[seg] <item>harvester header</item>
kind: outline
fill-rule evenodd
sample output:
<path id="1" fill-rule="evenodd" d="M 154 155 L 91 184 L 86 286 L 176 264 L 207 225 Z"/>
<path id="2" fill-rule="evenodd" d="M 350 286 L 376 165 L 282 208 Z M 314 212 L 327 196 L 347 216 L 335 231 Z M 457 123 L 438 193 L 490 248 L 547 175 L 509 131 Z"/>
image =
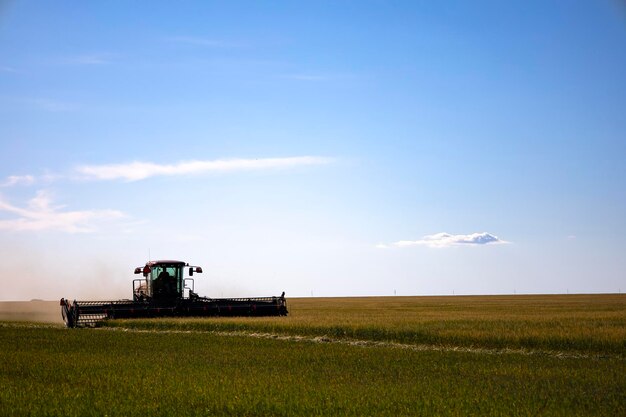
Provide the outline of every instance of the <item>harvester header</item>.
<path id="1" fill-rule="evenodd" d="M 224 298 L 216 299 L 200 296 L 195 292 L 193 274 L 203 272 L 202 268 L 185 262 L 173 260 L 148 261 L 143 267 L 135 267 L 134 274 L 142 274 L 143 278 L 133 279 L 132 284 L 133 299 L 110 301 L 70 301 L 63 298 L 60 301 L 62 316 L 67 328 L 95 326 L 103 320 L 121 318 L 143 318 L 172 316 L 176 317 L 193 316 L 284 316 L 288 314 L 284 291 L 280 296 L 247 298 Z"/>

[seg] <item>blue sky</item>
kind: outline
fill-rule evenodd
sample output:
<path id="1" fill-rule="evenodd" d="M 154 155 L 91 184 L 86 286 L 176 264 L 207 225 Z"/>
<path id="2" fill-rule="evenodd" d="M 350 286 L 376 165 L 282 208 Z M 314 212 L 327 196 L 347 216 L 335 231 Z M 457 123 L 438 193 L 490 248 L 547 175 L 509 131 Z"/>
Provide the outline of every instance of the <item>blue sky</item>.
<path id="1" fill-rule="evenodd" d="M 0 278 L 3 288 L 0 299 L 130 297 L 132 269 L 150 259 L 175 258 L 202 265 L 206 272 L 195 283 L 199 293 L 210 296 L 271 295 L 305 296 L 612 292 L 626 290 L 626 11 L 623 2 L 609 1 L 448 2 L 203 2 L 0 2 Z"/>

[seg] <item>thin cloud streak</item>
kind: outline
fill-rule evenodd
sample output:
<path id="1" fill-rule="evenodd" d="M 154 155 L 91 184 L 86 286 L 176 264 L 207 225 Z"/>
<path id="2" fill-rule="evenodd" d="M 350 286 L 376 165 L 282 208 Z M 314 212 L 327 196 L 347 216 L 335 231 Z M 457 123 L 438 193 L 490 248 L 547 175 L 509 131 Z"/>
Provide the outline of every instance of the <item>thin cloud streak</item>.
<path id="1" fill-rule="evenodd" d="M 259 170 L 286 169 L 301 166 L 327 164 L 331 162 L 330 158 L 310 156 L 303 156 L 299 157 L 246 159 L 210 160 L 183 161 L 175 164 L 159 164 L 148 162 L 136 161 L 124 164 L 92 165 L 79 166 L 75 169 L 85 180 L 122 180 L 130 182 L 142 180 L 156 176 L 192 175 L 213 172 L 229 172 Z"/>
<path id="2" fill-rule="evenodd" d="M 227 48 L 240 47 L 241 45 L 231 42 L 223 41 L 214 39 L 198 37 L 190 36 L 172 36 L 165 39 L 172 42 L 187 44 L 206 47 L 219 48 Z"/>
<path id="3" fill-rule="evenodd" d="M 332 77 L 327 76 L 327 75 L 315 74 L 288 74 L 283 76 L 283 78 L 302 81 L 326 81 L 330 79 Z"/>
<path id="4" fill-rule="evenodd" d="M 0 187 L 12 187 L 18 185 L 32 185 L 35 181 L 34 176 L 30 175 L 21 175 L 23 176 L 16 175 L 8 176 L 4 182 L 0 183 Z"/>
<path id="5" fill-rule="evenodd" d="M 52 99 L 39 97 L 40 98 L 34 97 L 36 98 L 22 98 L 17 100 L 17 101 L 37 108 L 45 111 L 54 112 L 62 112 L 73 111 L 78 107 L 74 104 L 60 101 Z"/>
<path id="6" fill-rule="evenodd" d="M 91 54 L 85 54 L 76 56 L 69 59 L 68 62 L 70 64 L 85 65 L 100 65 L 111 64 L 113 55 L 108 53 L 93 53 Z"/>
<path id="7" fill-rule="evenodd" d="M 18 216 L 16 218 L 0 220 L 0 230 L 17 231 L 59 231 L 67 233 L 90 233 L 98 230 L 97 223 L 103 221 L 126 217 L 122 212 L 115 210 L 62 211 L 63 206 L 51 206 L 52 199 L 46 191 L 40 190 L 28 203 L 26 208 L 18 207 L 8 203 L 0 197 L 0 211 Z"/>
<path id="8" fill-rule="evenodd" d="M 444 248 L 454 246 L 475 246 L 501 244 L 505 244 L 510 242 L 505 241 L 490 233 L 485 232 L 466 234 L 453 235 L 448 233 L 443 232 L 431 235 L 427 235 L 418 240 L 404 240 L 398 241 L 390 245 L 381 244 L 377 245 L 378 248 L 401 247 L 424 246 L 434 248 Z"/>

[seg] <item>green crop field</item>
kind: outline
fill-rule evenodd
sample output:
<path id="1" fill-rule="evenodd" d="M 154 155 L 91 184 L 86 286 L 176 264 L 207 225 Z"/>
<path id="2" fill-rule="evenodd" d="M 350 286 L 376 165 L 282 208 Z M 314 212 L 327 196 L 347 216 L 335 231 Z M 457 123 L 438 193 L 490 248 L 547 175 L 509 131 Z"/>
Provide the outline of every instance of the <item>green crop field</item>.
<path id="1" fill-rule="evenodd" d="M 100 329 L 66 329 L 57 324 L 5 321 L 0 324 L 0 415 L 126 416 L 163 415 L 324 415 L 527 416 L 546 415 L 569 416 L 626 416 L 626 295 L 571 295 L 567 296 L 405 297 L 289 299 L 290 316 L 273 318 L 208 318 L 111 321 Z M 5 313 L 1 320 L 10 320 L 12 315 Z"/>

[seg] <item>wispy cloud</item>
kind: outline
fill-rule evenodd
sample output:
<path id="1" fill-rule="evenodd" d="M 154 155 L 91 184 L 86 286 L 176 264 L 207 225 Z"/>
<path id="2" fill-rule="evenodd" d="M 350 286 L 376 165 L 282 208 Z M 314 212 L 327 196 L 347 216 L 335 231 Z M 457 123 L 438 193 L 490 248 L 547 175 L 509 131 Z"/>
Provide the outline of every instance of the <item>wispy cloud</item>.
<path id="1" fill-rule="evenodd" d="M 319 74 L 305 73 L 301 73 L 303 74 L 287 74 L 282 77 L 284 78 L 293 80 L 306 81 L 325 81 L 331 79 L 332 77 L 327 75 Z"/>
<path id="2" fill-rule="evenodd" d="M 207 47 L 216 48 L 227 48 L 240 47 L 243 45 L 233 42 L 225 41 L 216 39 L 200 37 L 192 36 L 172 36 L 164 39 L 173 42 L 191 45 Z"/>
<path id="3" fill-rule="evenodd" d="M 156 176 L 194 175 L 213 172 L 218 173 L 260 170 L 273 170 L 294 168 L 300 166 L 327 164 L 333 162 L 333 158 L 313 156 L 300 156 L 298 157 L 270 158 L 242 159 L 244 158 L 231 159 L 183 161 L 173 164 L 160 164 L 149 162 L 136 161 L 128 163 L 97 165 L 85 165 L 74 168 L 73 173 L 58 174 L 48 173 L 36 176 L 32 175 L 11 175 L 0 181 L 0 188 L 7 188 L 17 186 L 28 186 L 36 184 L 45 185 L 61 180 L 121 180 L 131 182 L 145 179 Z"/>
<path id="4" fill-rule="evenodd" d="M 0 66 L 0 72 L 15 73 L 19 72 L 15 69 L 15 68 L 7 66 L 1 65 Z"/>
<path id="5" fill-rule="evenodd" d="M 4 182 L 0 183 L 0 187 L 10 187 L 18 185 L 32 185 L 35 181 L 35 177 L 31 175 L 12 175 L 7 177 Z"/>
<path id="6" fill-rule="evenodd" d="M 376 247 L 381 248 L 400 247 L 423 246 L 435 248 L 442 248 L 454 246 L 474 246 L 500 244 L 510 243 L 505 241 L 490 233 L 484 232 L 478 233 L 454 235 L 444 232 L 431 235 L 425 235 L 422 239 L 414 240 L 403 240 L 395 242 L 389 245 L 383 244 L 376 245 Z"/>
<path id="7" fill-rule="evenodd" d="M 206 160 L 182 161 L 175 164 L 159 164 L 148 162 L 136 161 L 124 164 L 94 165 L 79 166 L 75 169 L 84 179 L 137 181 L 156 176 L 170 176 L 199 174 L 211 172 L 227 172 L 292 168 L 300 166 L 326 164 L 332 162 L 330 158 L 310 156 L 301 156 L 299 157 L 244 159 Z"/>
<path id="8" fill-rule="evenodd" d="M 15 100 L 17 101 L 33 107 L 39 108 L 39 109 L 51 112 L 65 112 L 74 110 L 78 107 L 74 104 L 53 99 L 39 97 L 37 98 L 22 98 Z"/>
<path id="9" fill-rule="evenodd" d="M 364 79 L 364 75 L 356 73 L 336 72 L 303 71 L 299 72 L 284 73 L 278 76 L 283 79 L 306 82 L 340 82 L 343 84 L 347 84 Z"/>
<path id="10" fill-rule="evenodd" d="M 104 65 L 109 64 L 113 62 L 116 55 L 111 53 L 105 52 L 96 52 L 94 53 L 88 53 L 72 56 L 66 59 L 62 62 L 63 64 L 76 65 Z"/>
<path id="11" fill-rule="evenodd" d="M 21 231 L 43 231 L 50 230 L 71 233 L 87 233 L 97 231 L 97 224 L 103 221 L 122 218 L 126 216 L 121 212 L 116 210 L 63 211 L 64 206 L 51 206 L 52 200 L 48 192 L 41 190 L 30 200 L 25 208 L 18 207 L 8 203 L 0 197 L 0 211 L 16 216 L 13 218 L 0 220 L 0 230 Z"/>

